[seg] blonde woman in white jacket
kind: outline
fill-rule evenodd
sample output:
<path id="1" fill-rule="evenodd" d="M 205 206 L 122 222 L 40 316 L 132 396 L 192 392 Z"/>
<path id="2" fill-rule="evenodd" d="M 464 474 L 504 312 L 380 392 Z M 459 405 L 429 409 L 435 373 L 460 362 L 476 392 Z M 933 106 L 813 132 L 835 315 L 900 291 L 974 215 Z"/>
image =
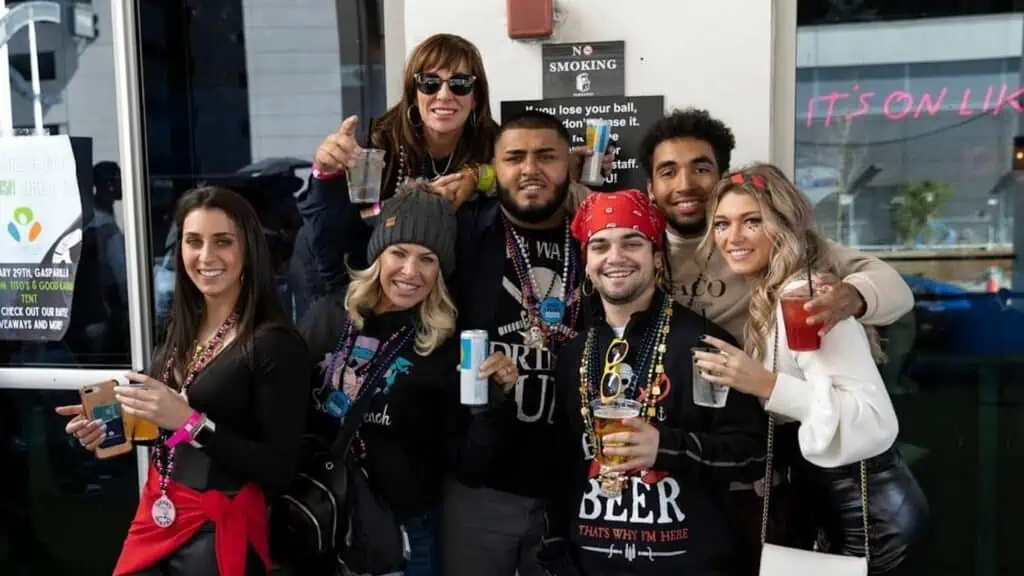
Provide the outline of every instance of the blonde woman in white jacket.
<path id="1" fill-rule="evenodd" d="M 815 291 L 829 288 L 817 279 L 837 273 L 838 265 L 829 243 L 812 229 L 812 207 L 804 195 L 772 166 L 759 164 L 723 177 L 708 201 L 709 227 L 702 250 L 719 250 L 733 271 L 747 278 L 752 292 L 749 318 L 744 329 L 744 351 L 711 337 L 706 340 L 718 353 L 696 352 L 698 366 L 708 380 L 757 396 L 779 425 L 775 438 L 775 470 L 791 476 L 798 475 L 814 521 L 822 537 L 818 544 L 837 554 L 865 556 L 864 516 L 861 505 L 861 462 L 865 463 L 868 490 L 869 562 L 872 574 L 898 574 L 911 542 L 918 537 L 927 514 L 927 504 L 916 481 L 893 447 L 899 430 L 898 420 L 876 362 L 881 356 L 875 332 L 849 317 L 825 332 L 810 335 L 820 344 L 790 343 L 783 317 L 782 296 L 792 291 L 807 291 L 807 272 L 813 270 Z M 796 514 L 798 510 L 774 511 Z"/>

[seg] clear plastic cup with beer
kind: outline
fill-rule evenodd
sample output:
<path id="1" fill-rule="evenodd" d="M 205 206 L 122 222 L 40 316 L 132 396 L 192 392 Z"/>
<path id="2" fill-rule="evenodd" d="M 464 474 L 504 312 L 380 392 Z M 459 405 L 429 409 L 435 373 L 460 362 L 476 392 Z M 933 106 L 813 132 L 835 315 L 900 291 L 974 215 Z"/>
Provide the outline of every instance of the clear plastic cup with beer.
<path id="1" fill-rule="evenodd" d="M 123 417 L 124 421 L 125 434 L 132 440 L 133 444 L 146 446 L 155 444 L 158 441 L 160 432 L 158 426 L 154 423 L 150 421 L 130 414 L 124 413 Z M 123 377 L 115 379 L 119 385 L 140 388 L 144 386 L 138 383 L 132 382 Z"/>
<path id="2" fill-rule="evenodd" d="M 623 464 L 628 460 L 629 456 L 611 456 L 604 454 L 604 448 L 611 447 L 623 447 L 622 443 L 610 443 L 605 441 L 604 437 L 613 433 L 629 431 L 633 430 L 622 422 L 626 420 L 640 416 L 642 406 L 638 401 L 621 398 L 616 398 L 608 400 L 595 400 L 591 405 L 598 446 L 596 457 L 601 466 L 613 466 Z"/>

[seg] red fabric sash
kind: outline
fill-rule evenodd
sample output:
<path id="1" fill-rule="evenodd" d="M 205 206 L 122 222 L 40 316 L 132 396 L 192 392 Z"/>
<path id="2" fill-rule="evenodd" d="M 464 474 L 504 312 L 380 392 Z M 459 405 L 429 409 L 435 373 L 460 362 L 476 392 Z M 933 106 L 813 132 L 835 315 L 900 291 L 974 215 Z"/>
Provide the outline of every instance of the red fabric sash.
<path id="1" fill-rule="evenodd" d="M 215 548 L 220 576 L 245 576 L 247 545 L 251 545 L 269 570 L 271 563 L 269 552 L 268 520 L 265 499 L 261 489 L 254 484 L 247 484 L 233 499 L 219 491 L 200 492 L 173 481 L 168 485 L 168 495 L 175 505 L 177 518 L 169 528 L 159 528 L 151 517 L 152 504 L 160 497 L 158 474 L 151 466 L 146 484 L 141 495 L 137 513 L 132 522 L 113 576 L 122 576 L 145 570 L 169 556 L 195 535 L 204 524 L 212 521 L 215 527 Z"/>

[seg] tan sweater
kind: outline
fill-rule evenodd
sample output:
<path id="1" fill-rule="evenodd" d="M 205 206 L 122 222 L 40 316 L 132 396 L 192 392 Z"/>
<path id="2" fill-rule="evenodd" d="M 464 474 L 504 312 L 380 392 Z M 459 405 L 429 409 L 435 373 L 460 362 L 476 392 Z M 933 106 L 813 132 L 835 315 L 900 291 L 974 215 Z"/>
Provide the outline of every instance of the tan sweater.
<path id="1" fill-rule="evenodd" d="M 718 250 L 713 251 L 705 272 L 701 275 L 705 262 L 698 262 L 695 253 L 701 238 L 683 238 L 674 234 L 669 230 L 669 254 L 672 278 L 676 298 L 683 306 L 690 306 L 697 311 L 706 310 L 709 319 L 722 326 L 742 343 L 744 326 L 748 316 L 750 293 L 746 280 L 732 271 Z M 853 285 L 864 298 L 866 309 L 860 320 L 864 324 L 880 326 L 890 324 L 911 310 L 914 305 L 913 294 L 898 272 L 883 261 L 833 243 L 839 263 L 843 281 Z"/>

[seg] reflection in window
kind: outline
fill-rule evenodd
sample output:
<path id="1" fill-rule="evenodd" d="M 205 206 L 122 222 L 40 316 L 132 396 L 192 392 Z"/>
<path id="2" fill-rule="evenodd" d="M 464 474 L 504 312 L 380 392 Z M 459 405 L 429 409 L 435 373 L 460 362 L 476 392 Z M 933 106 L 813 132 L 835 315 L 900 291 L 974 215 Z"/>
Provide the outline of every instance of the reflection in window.
<path id="1" fill-rule="evenodd" d="M 82 210 L 82 241 L 72 252 L 79 260 L 69 326 L 64 338 L 58 342 L 0 341 L 0 367 L 127 367 L 130 363 L 128 313 L 124 239 L 122 230 L 120 170 L 115 163 L 119 156 L 113 53 L 109 38 L 111 27 L 110 2 L 93 2 L 99 36 L 109 39 L 104 43 L 97 43 L 95 38 L 73 37 L 69 26 L 46 23 L 36 25 L 41 75 L 50 79 L 44 85 L 40 100 L 45 131 L 70 135 L 75 158 Z M 16 71 L 9 75 L 11 91 L 11 114 L 14 126 L 34 129 L 33 96 L 28 83 L 28 32 L 23 29 L 13 35 L 8 45 Z"/>
<path id="2" fill-rule="evenodd" d="M 110 575 L 137 504 L 138 473 L 134 453 L 104 461 L 95 459 L 64 432 L 65 418 L 54 414 L 57 405 L 77 402 L 77 392 L 41 392 L 0 390 L 0 462 L 3 472 L 0 476 L 0 575 L 9 576 L 72 574 L 79 576 Z"/>
<path id="3" fill-rule="evenodd" d="M 902 423 L 898 446 L 914 470 L 932 505 L 931 533 L 906 573 L 992 576 L 1020 573 L 1017 520 L 1001 512 L 1024 506 L 1019 489 L 1001 478 L 1017 477 L 1024 454 L 1016 441 L 1024 415 L 1019 402 L 1024 373 L 1024 273 L 1019 255 L 1024 236 L 1024 178 L 1012 168 L 1013 140 L 1022 133 L 1021 119 L 1024 108 L 1024 17 L 1021 2 L 995 0 L 990 2 L 901 0 L 801 0 L 798 4 L 795 179 L 815 205 L 815 222 L 830 238 L 880 257 L 897 269 L 916 294 L 916 309 L 882 331 L 889 361 L 880 367 Z"/>
<path id="4" fill-rule="evenodd" d="M 39 81 L 45 81 L 55 80 L 57 76 L 56 67 L 56 60 L 54 51 L 43 51 L 38 54 L 37 59 L 39 69 Z M 23 79 L 31 81 L 31 64 L 29 54 L 26 53 L 22 54 L 9 54 L 10 67 L 15 71 L 21 75 Z"/>
<path id="5" fill-rule="evenodd" d="M 370 119 L 386 109 L 385 95 L 382 4 L 379 0 L 343 0 L 296 7 L 280 2 L 246 3 L 244 19 L 240 0 L 218 0 L 187 5 L 147 0 L 140 2 L 143 97 L 145 101 L 155 303 L 158 330 L 168 311 L 173 290 L 175 257 L 170 250 L 176 238 L 172 224 L 174 204 L 186 190 L 203 183 L 233 188 L 249 199 L 261 217 L 276 267 L 282 303 L 297 318 L 322 291 L 293 197 L 306 187 L 312 155 L 319 143 L 351 113 Z"/>

